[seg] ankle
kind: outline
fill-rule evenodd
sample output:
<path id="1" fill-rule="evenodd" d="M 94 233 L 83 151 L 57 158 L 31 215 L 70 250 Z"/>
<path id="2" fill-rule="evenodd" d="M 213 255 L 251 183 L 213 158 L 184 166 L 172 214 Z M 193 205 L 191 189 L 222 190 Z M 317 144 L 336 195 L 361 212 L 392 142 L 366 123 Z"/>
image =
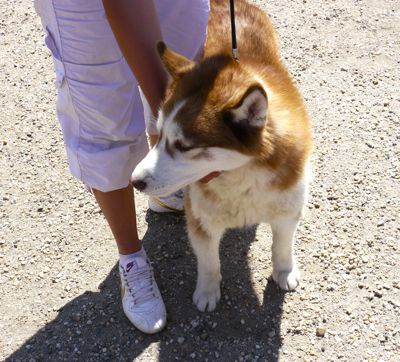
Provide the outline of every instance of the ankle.
<path id="1" fill-rule="evenodd" d="M 117 243 L 118 251 L 120 255 L 127 255 L 135 253 L 140 251 L 142 248 L 141 244 L 139 240 L 135 240 L 134 242 L 126 242 L 128 243 L 119 242 Z"/>

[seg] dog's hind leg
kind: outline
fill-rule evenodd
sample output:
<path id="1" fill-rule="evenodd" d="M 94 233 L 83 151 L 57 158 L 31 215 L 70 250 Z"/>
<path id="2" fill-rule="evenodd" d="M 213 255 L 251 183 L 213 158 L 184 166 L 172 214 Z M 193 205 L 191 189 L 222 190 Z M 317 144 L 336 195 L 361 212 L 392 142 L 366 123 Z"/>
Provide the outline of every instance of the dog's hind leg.
<path id="1" fill-rule="evenodd" d="M 298 286 L 300 277 L 299 271 L 296 265 L 294 254 L 294 243 L 295 239 L 294 236 L 299 220 L 299 216 L 295 217 L 291 216 L 275 218 L 271 223 L 270 221 L 273 235 L 272 253 L 273 271 L 272 277 L 282 290 L 293 290 Z"/>
<path id="2" fill-rule="evenodd" d="M 211 230 L 207 227 L 207 231 L 201 226 L 197 220 L 190 220 L 188 217 L 188 229 L 190 241 L 197 259 L 197 269 L 198 273 L 196 289 L 193 295 L 193 300 L 197 307 L 201 311 L 211 311 L 215 309 L 221 295 L 220 290 L 220 283 L 221 279 L 220 268 L 219 245 L 223 230 Z"/>

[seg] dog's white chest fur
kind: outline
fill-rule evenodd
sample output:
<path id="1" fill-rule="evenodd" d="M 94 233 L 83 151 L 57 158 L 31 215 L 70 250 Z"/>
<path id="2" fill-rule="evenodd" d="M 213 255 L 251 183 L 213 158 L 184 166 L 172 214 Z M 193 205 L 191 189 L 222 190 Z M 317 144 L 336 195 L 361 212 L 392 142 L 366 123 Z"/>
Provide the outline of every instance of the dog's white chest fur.
<path id="1" fill-rule="evenodd" d="M 191 208 L 194 216 L 206 225 L 212 225 L 217 228 L 224 228 L 240 227 L 264 222 L 268 222 L 281 215 L 293 214 L 294 217 L 299 214 L 306 200 L 306 178 L 303 179 L 288 190 L 281 191 L 270 185 L 276 175 L 261 167 L 253 165 L 247 165 L 231 171 L 226 172 L 206 185 L 193 184 L 189 186 L 188 197 L 190 197 Z"/>

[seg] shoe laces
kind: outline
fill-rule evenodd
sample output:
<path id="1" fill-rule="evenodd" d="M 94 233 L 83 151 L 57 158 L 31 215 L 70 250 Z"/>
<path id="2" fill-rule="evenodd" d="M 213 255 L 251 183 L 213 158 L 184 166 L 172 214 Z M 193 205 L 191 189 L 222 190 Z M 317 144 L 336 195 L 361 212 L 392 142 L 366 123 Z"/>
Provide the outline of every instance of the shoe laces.
<path id="1" fill-rule="evenodd" d="M 139 305 L 148 301 L 152 299 L 157 296 L 155 292 L 154 285 L 155 281 L 154 280 L 153 269 L 149 261 L 146 261 L 147 265 L 133 270 L 127 273 L 124 270 L 123 274 L 127 288 L 131 295 L 133 299 L 135 305 Z"/>

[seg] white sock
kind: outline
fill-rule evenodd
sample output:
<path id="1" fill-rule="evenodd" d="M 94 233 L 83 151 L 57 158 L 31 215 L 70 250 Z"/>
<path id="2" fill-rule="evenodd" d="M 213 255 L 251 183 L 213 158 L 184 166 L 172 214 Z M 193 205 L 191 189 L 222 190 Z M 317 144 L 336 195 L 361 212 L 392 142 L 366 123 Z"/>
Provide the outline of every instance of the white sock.
<path id="1" fill-rule="evenodd" d="M 140 247 L 142 248 L 138 251 L 130 254 L 119 254 L 119 262 L 122 267 L 125 267 L 129 261 L 130 261 L 134 258 L 139 257 L 146 257 L 146 255 L 143 247 Z"/>

